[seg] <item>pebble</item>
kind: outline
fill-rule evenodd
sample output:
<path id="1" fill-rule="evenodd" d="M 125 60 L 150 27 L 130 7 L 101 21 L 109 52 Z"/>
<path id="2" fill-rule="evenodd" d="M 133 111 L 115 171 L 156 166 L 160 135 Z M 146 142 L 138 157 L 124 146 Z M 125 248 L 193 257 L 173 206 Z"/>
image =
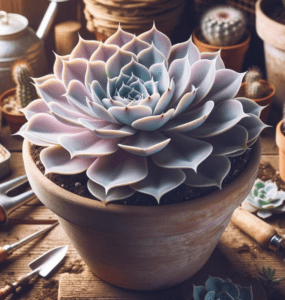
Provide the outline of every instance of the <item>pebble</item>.
<path id="1" fill-rule="evenodd" d="M 63 189 L 65 185 L 63 184 L 61 184 L 61 186 Z"/>
<path id="2" fill-rule="evenodd" d="M 82 184 L 80 182 L 76 182 L 75 185 L 75 187 L 80 187 Z"/>
<path id="3" fill-rule="evenodd" d="M 36 165 L 39 165 L 40 161 L 36 161 Z"/>

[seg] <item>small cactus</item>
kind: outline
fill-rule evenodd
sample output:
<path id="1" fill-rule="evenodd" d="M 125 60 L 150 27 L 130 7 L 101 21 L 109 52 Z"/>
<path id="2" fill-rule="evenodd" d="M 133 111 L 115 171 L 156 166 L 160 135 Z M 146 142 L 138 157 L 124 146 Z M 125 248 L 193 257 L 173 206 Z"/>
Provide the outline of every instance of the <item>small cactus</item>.
<path id="1" fill-rule="evenodd" d="M 19 100 L 23 109 L 25 107 L 32 101 L 38 98 L 36 90 L 34 86 L 31 82 L 31 69 L 27 61 L 21 60 L 19 60 L 14 63 L 12 70 L 13 79 L 17 86 L 16 89 L 16 95 Z"/>
<path id="2" fill-rule="evenodd" d="M 245 84 L 246 82 L 245 89 L 246 95 L 248 98 L 255 99 L 259 99 L 265 97 L 271 91 L 268 87 L 268 83 L 266 81 L 262 81 L 262 75 L 260 69 L 254 66 L 250 68 L 245 76 Z"/>
<path id="3" fill-rule="evenodd" d="M 203 36 L 209 44 L 217 46 L 229 46 L 234 45 L 242 41 L 246 28 L 246 20 L 244 15 L 239 9 L 229 6 L 219 6 L 210 9 L 202 16 L 201 23 L 201 30 Z"/>

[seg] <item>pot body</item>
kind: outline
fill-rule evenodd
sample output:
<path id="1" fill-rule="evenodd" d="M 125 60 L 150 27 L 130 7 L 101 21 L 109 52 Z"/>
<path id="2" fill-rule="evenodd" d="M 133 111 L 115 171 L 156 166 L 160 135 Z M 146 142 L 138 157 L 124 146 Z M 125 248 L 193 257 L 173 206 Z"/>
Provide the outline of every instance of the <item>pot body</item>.
<path id="1" fill-rule="evenodd" d="M 273 84 L 276 89 L 276 93 L 274 98 L 274 102 L 279 108 L 283 109 L 285 88 L 285 75 L 284 71 L 285 57 L 285 25 L 277 22 L 269 18 L 266 14 L 266 12 L 271 5 L 271 8 L 274 4 L 279 2 L 279 0 L 258 0 L 256 4 L 256 27 L 257 33 L 264 43 L 264 48 L 266 68 L 267 80 Z"/>
<path id="2" fill-rule="evenodd" d="M 247 36 L 243 42 L 239 44 L 231 46 L 217 46 L 211 45 L 206 43 L 201 40 L 201 34 L 199 29 L 197 28 L 193 33 L 193 42 L 198 48 L 200 52 L 216 52 L 220 50 L 221 48 L 221 57 L 225 65 L 225 67 L 236 71 L 239 72 L 241 71 L 243 62 L 244 60 L 245 54 L 249 46 L 249 41 L 250 43 L 251 36 L 249 31 L 246 32 Z"/>
<path id="3" fill-rule="evenodd" d="M 228 223 L 234 210 L 244 199 L 251 189 L 257 174 L 261 153 L 261 144 L 260 139 L 255 145 L 249 162 L 246 168 L 238 178 L 223 189 L 201 198 L 177 204 L 148 207 L 142 207 L 111 204 L 105 205 L 99 201 L 80 197 L 61 188 L 46 178 L 37 168 L 30 154 L 30 144 L 25 139 L 23 147 L 23 156 L 26 172 L 33 191 L 44 204 L 60 217 L 60 223 L 82 258 L 94 274 L 112 284 L 125 288 L 136 290 L 154 290 L 166 288 L 177 284 L 191 277 L 205 264 L 216 246 Z"/>
<path id="4" fill-rule="evenodd" d="M 1 95 L 0 98 L 0 109 L 3 116 L 7 122 L 10 128 L 11 134 L 13 134 L 17 132 L 27 121 L 27 120 L 24 114 L 20 115 L 13 114 L 5 111 L 2 107 L 2 101 L 6 98 L 10 96 L 12 96 L 16 94 L 16 88 L 11 88 L 13 89 L 8 90 Z"/>
<path id="5" fill-rule="evenodd" d="M 268 83 L 269 89 L 271 90 L 270 94 L 265 97 L 256 99 L 251 99 L 259 105 L 266 107 L 262 110 L 260 118 L 264 123 L 267 123 L 268 117 L 271 107 L 275 93 L 275 87 L 270 83 Z M 240 90 L 237 95 L 237 97 L 246 97 L 248 98 L 245 94 L 246 83 L 244 81 L 241 85 Z M 266 81 L 262 80 L 260 80 L 264 82 Z"/>
<path id="6" fill-rule="evenodd" d="M 284 121 L 282 120 L 277 124 L 276 129 L 276 143 L 279 149 L 279 170 L 281 179 L 285 182 L 285 137 L 282 132 L 281 129 L 283 125 Z"/>

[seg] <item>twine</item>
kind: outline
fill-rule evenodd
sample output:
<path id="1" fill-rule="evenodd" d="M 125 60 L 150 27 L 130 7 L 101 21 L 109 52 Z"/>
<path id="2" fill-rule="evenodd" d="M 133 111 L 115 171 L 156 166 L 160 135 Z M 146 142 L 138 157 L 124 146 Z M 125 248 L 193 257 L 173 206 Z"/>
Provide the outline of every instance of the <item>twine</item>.
<path id="1" fill-rule="evenodd" d="M 161 30 L 166 34 L 171 32 L 175 26 L 179 23 L 179 19 L 183 11 L 186 0 L 132 0 L 131 2 L 127 0 L 84 0 L 85 6 L 84 12 L 87 23 L 87 29 L 92 32 L 95 31 L 109 36 L 116 32 L 119 23 L 123 29 L 134 34 L 139 34 L 150 29 L 152 27 L 153 21 L 155 21 L 156 27 Z"/>

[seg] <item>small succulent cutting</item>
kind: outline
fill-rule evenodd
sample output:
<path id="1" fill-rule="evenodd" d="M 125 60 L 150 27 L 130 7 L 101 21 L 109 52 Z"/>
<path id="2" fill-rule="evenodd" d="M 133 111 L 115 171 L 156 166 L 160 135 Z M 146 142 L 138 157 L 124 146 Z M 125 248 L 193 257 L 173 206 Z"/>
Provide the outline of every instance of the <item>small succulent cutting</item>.
<path id="1" fill-rule="evenodd" d="M 285 204 L 283 203 L 285 199 L 285 191 L 278 191 L 278 187 L 274 182 L 270 181 L 263 182 L 259 178 L 255 182 L 253 187 L 247 198 L 243 202 L 241 206 L 251 212 L 257 212 L 258 217 L 265 218 L 270 217 L 274 213 L 281 213 L 285 211 Z"/>
<path id="2" fill-rule="evenodd" d="M 201 31 L 203 36 L 209 44 L 217 46 L 229 46 L 234 45 L 240 43 L 245 33 L 246 27 L 246 20 L 244 14 L 238 9 L 234 7 L 230 6 L 218 6 L 211 8 L 205 12 L 201 19 Z"/>
<path id="3" fill-rule="evenodd" d="M 36 89 L 32 83 L 32 80 L 30 76 L 32 75 L 31 68 L 28 62 L 24 60 L 19 60 L 14 63 L 14 64 L 12 68 L 12 73 L 13 79 L 16 84 L 16 95 L 21 104 L 22 108 L 26 107 L 30 102 L 38 98 L 37 92 Z"/>
<path id="4" fill-rule="evenodd" d="M 257 139 L 265 126 L 259 119 L 262 108 L 247 98 L 233 99 L 239 88 L 244 75 L 225 68 L 219 53 L 200 53 L 190 38 L 188 41 L 172 46 L 168 37 L 154 27 L 137 37 L 120 29 L 104 42 L 81 40 L 69 56 L 56 56 L 53 74 L 35 80 L 37 90 L 41 98 L 32 102 L 23 110 L 29 122 L 18 133 L 34 144 L 46 147 L 39 155 L 47 173 L 74 174 L 86 171 L 89 191 L 98 199 L 105 203 L 126 198 L 138 192 L 153 196 L 159 202 L 163 195 L 182 184 L 198 187 L 213 186 L 221 187 L 223 180 L 231 168 L 228 156 L 236 156 L 245 152 Z"/>
<path id="5" fill-rule="evenodd" d="M 218 277 L 209 276 L 208 280 L 206 281 L 205 286 L 194 286 L 193 294 L 194 300 L 253 300 L 252 286 L 248 287 L 242 287 L 233 283 L 229 278 L 224 280 Z"/>

